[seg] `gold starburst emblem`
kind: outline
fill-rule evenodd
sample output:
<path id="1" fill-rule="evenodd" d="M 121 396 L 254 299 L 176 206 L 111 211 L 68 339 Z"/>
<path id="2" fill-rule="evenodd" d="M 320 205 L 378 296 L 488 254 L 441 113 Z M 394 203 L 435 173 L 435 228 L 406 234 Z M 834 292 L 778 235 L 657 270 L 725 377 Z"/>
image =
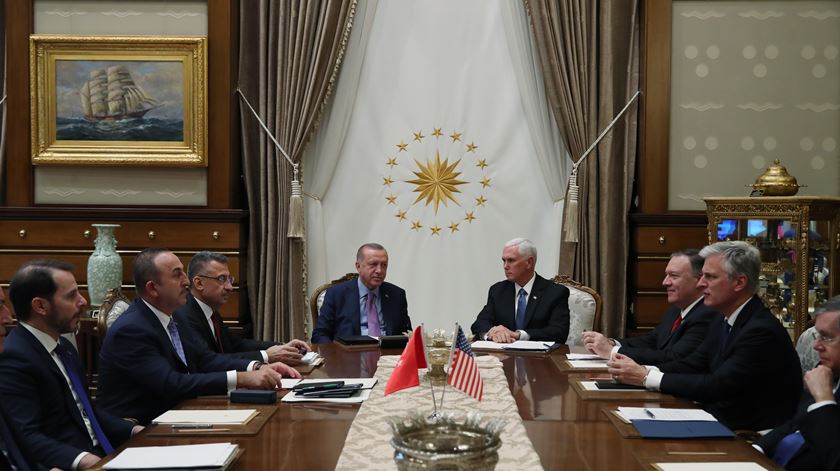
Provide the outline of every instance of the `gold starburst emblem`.
<path id="1" fill-rule="evenodd" d="M 389 207 L 395 224 L 403 225 L 410 232 L 427 237 L 448 238 L 463 233 L 466 238 L 475 231 L 473 227 L 479 219 L 479 213 L 488 210 L 488 201 L 493 198 L 492 191 L 498 184 L 490 157 L 468 134 L 461 131 L 439 127 L 431 127 L 424 130 L 415 127 L 393 147 L 389 147 L 380 163 L 382 183 L 380 188 L 382 201 Z M 400 158 L 400 152 L 405 152 L 405 158 Z M 386 155 L 396 149 L 396 153 Z"/>
<path id="2" fill-rule="evenodd" d="M 416 186 L 413 191 L 421 193 L 414 202 L 414 205 L 425 198 L 427 207 L 432 202 L 437 215 L 440 203 L 447 205 L 447 199 L 458 205 L 453 193 L 460 193 L 458 186 L 468 182 L 456 179 L 462 173 L 455 171 L 459 163 L 460 159 L 449 165 L 447 158 L 441 163 L 439 151 L 436 151 L 434 161 L 427 160 L 425 165 L 414 159 L 420 171 L 412 172 L 419 178 L 412 180 L 407 180 L 406 183 L 410 183 Z"/>

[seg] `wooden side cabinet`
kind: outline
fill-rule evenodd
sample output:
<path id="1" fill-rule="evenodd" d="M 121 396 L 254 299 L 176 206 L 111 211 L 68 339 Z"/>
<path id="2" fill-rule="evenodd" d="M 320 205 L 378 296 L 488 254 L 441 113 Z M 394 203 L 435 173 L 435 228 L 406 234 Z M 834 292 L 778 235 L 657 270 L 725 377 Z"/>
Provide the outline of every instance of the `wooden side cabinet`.
<path id="1" fill-rule="evenodd" d="M 814 310 L 831 297 L 840 293 L 840 232 L 840 197 L 826 197 L 794 196 L 790 197 L 753 197 L 749 198 L 717 197 L 705 198 L 709 222 L 707 231 L 710 242 L 725 240 L 742 240 L 758 247 L 761 252 L 762 262 L 759 293 L 765 303 L 789 331 L 795 342 L 803 330 L 810 326 Z"/>

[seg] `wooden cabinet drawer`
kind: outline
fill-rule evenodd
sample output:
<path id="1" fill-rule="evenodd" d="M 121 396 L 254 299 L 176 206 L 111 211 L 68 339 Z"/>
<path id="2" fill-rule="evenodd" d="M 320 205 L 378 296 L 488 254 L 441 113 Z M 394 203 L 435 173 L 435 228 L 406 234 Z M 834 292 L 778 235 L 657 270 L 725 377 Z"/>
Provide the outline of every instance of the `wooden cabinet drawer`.
<path id="1" fill-rule="evenodd" d="M 691 248 L 699 249 L 708 244 L 707 232 L 705 228 L 695 227 L 638 227 L 635 232 L 635 244 L 637 252 L 641 254 L 660 254 L 669 255 L 674 252 L 679 250 Z"/>
<path id="2" fill-rule="evenodd" d="M 665 269 L 668 263 L 669 259 L 647 259 L 643 260 L 638 260 L 635 265 L 636 274 L 636 289 L 644 291 L 657 290 L 661 290 L 664 277 Z"/>
<path id="3" fill-rule="evenodd" d="M 667 297 L 664 292 L 661 294 L 637 294 L 635 302 L 635 310 L 637 327 L 654 327 L 660 323 L 662 316 L 668 307 Z"/>
<path id="4" fill-rule="evenodd" d="M 152 246 L 164 246 L 173 250 L 181 249 L 238 250 L 240 245 L 239 224 L 227 222 L 175 222 L 155 221 L 149 222 L 128 221 L 119 223 L 121 227 L 116 229 L 116 238 L 118 242 L 118 249 L 140 249 Z M 50 247 L 73 248 L 93 248 L 96 232 L 88 222 L 78 221 L 12 220 L 0 220 L 0 244 L 3 248 L 14 247 Z"/>

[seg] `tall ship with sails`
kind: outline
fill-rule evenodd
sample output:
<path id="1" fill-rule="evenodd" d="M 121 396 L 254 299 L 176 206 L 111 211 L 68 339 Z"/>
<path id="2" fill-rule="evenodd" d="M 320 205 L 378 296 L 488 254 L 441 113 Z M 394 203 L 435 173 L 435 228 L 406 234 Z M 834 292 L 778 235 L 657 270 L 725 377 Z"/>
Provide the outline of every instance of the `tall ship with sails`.
<path id="1" fill-rule="evenodd" d="M 90 74 L 90 78 L 82 87 L 80 91 L 81 101 L 85 119 L 92 121 L 113 121 L 132 118 L 140 118 L 153 109 L 160 106 L 158 101 L 146 94 L 140 86 L 136 85 L 128 70 L 122 64 L 102 69 L 93 70 Z"/>

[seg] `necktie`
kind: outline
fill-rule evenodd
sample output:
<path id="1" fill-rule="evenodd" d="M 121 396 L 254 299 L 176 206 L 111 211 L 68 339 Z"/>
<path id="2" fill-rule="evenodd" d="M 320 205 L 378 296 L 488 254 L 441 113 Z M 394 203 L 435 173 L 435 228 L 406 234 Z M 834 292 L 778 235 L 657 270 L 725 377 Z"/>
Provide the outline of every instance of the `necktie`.
<path id="1" fill-rule="evenodd" d="M 728 343 L 730 331 L 731 331 L 731 327 L 729 323 L 725 320 L 724 321 L 723 330 L 723 334 L 721 340 L 721 352 L 723 352 L 726 348 Z"/>
<path id="2" fill-rule="evenodd" d="M 75 392 L 82 404 L 85 413 L 90 423 L 96 437 L 105 453 L 109 454 L 113 452 L 113 448 L 100 426 L 93 410 L 88 396 L 84 386 L 81 380 L 78 362 L 76 358 L 67 346 L 62 343 L 66 341 L 62 338 L 54 350 L 63 364 Z"/>
<path id="3" fill-rule="evenodd" d="M 518 296 L 516 318 L 516 330 L 523 330 L 525 326 L 525 320 L 526 302 L 527 294 L 523 287 L 519 291 Z"/>
<path id="4" fill-rule="evenodd" d="M 221 336 L 222 324 L 221 316 L 217 311 L 213 311 L 211 316 L 211 320 L 213 324 L 217 348 L 217 353 L 224 353 L 224 350 Z"/>
<path id="5" fill-rule="evenodd" d="M 681 323 L 682 321 L 682 315 L 678 314 L 678 315 L 673 324 L 670 332 L 673 333 Z"/>
<path id="6" fill-rule="evenodd" d="M 179 333 L 176 322 L 175 323 L 174 319 L 169 322 L 167 329 L 171 337 L 172 343 L 175 349 L 178 356 L 186 367 L 187 361 L 185 355 L 182 343 L 181 342 Z"/>
<path id="7" fill-rule="evenodd" d="M 367 304 L 366 309 L 367 315 L 368 335 L 375 337 L 379 337 L 381 335 L 381 331 L 379 323 L 378 315 L 375 304 L 375 294 L 372 292 L 368 292 L 367 297 Z"/>

